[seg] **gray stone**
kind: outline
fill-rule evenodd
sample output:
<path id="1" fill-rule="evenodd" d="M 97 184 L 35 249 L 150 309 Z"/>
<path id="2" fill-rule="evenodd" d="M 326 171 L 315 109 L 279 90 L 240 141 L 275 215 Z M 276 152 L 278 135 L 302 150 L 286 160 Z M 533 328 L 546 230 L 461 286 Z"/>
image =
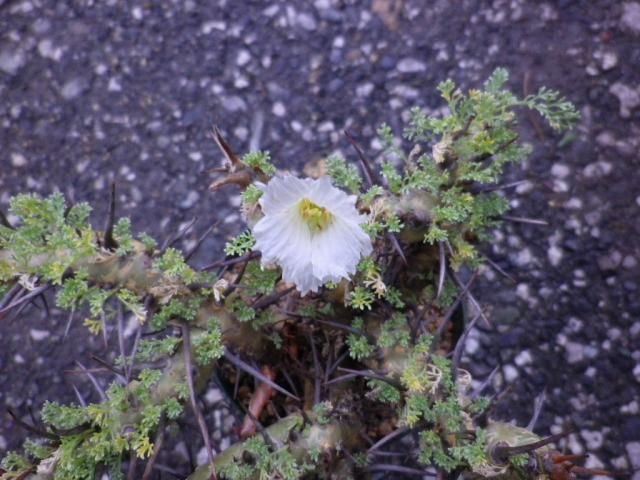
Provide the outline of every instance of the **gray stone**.
<path id="1" fill-rule="evenodd" d="M 192 190 L 188 193 L 186 198 L 180 203 L 180 208 L 184 209 L 188 209 L 192 207 L 199 199 L 201 195 L 197 192 Z"/>
<path id="2" fill-rule="evenodd" d="M 524 366 L 532 363 L 533 359 L 529 350 L 524 350 L 518 354 L 514 359 L 514 362 L 517 366 L 522 367 Z"/>
<path id="3" fill-rule="evenodd" d="M 25 57 L 22 51 L 14 47 L 15 48 L 7 48 L 0 52 L 0 70 L 6 73 L 11 75 L 15 75 L 18 71 L 26 62 Z"/>
<path id="4" fill-rule="evenodd" d="M 231 95 L 233 96 L 224 96 L 221 101 L 222 105 L 224 109 L 231 112 L 242 111 L 246 110 L 247 106 L 245 101 L 239 96 Z"/>
<path id="5" fill-rule="evenodd" d="M 400 73 L 417 73 L 426 71 L 426 65 L 422 62 L 414 58 L 404 58 L 397 63 L 397 68 Z"/>
<path id="6" fill-rule="evenodd" d="M 42 39 L 38 44 L 38 52 L 43 58 L 47 58 L 55 61 L 59 61 L 63 53 L 63 49 L 59 47 L 54 47 L 53 43 L 51 39 Z"/>
<path id="7" fill-rule="evenodd" d="M 640 2 L 626 2 L 623 7 L 623 11 L 620 22 L 623 29 L 633 34 L 640 35 Z"/>
<path id="8" fill-rule="evenodd" d="M 285 106 L 282 102 L 278 101 L 273 104 L 272 108 L 272 112 L 275 116 L 279 117 L 283 117 L 286 113 L 286 108 Z"/>
<path id="9" fill-rule="evenodd" d="M 623 118 L 628 118 L 631 114 L 631 110 L 640 105 L 640 94 L 637 88 L 633 88 L 619 82 L 617 82 L 610 86 L 609 91 L 618 98 L 620 105 L 619 115 Z"/>
<path id="10" fill-rule="evenodd" d="M 88 87 L 88 83 L 86 79 L 81 77 L 77 77 L 68 81 L 64 84 L 60 90 L 60 93 L 63 98 L 67 100 L 72 100 L 80 96 Z"/>
<path id="11" fill-rule="evenodd" d="M 314 17 L 307 13 L 299 13 L 296 18 L 296 24 L 305 30 L 310 31 L 314 31 L 317 27 L 317 23 Z"/>
<path id="12" fill-rule="evenodd" d="M 508 364 L 504 366 L 504 374 L 505 380 L 507 383 L 511 383 L 517 379 L 519 375 L 519 373 L 517 369 L 512 365 Z"/>
<path id="13" fill-rule="evenodd" d="M 612 171 L 613 167 L 611 163 L 603 160 L 599 160 L 599 161 L 591 163 L 584 167 L 583 172 L 584 176 L 588 178 L 599 178 L 603 177 L 607 175 Z"/>
<path id="14" fill-rule="evenodd" d="M 208 406 L 212 406 L 216 404 L 222 400 L 223 398 L 221 391 L 217 388 L 213 388 L 208 390 L 204 398 L 205 401 Z"/>
<path id="15" fill-rule="evenodd" d="M 584 358 L 584 347 L 582 344 L 575 342 L 567 341 L 564 346 L 565 347 L 566 355 L 565 355 L 568 363 L 573 364 L 581 362 Z"/>
<path id="16" fill-rule="evenodd" d="M 625 256 L 622 262 L 622 266 L 627 269 L 631 269 L 635 268 L 638 264 L 638 263 L 635 257 L 631 255 L 626 255 L 628 256 Z"/>
<path id="17" fill-rule="evenodd" d="M 598 431 L 583 430 L 579 433 L 584 440 L 586 444 L 588 450 L 592 452 L 598 449 L 602 446 L 604 440 L 604 436 L 602 432 Z"/>
<path id="18" fill-rule="evenodd" d="M 557 267 L 562 260 L 563 256 L 563 252 L 562 248 L 554 244 L 549 247 L 547 251 L 547 255 L 548 259 L 552 266 Z"/>
<path id="19" fill-rule="evenodd" d="M 630 442 L 625 447 L 628 456 L 631 462 L 632 467 L 635 469 L 640 469 L 640 442 Z"/>
<path id="20" fill-rule="evenodd" d="M 622 261 L 622 255 L 619 251 L 615 250 L 606 255 L 598 258 L 597 261 L 599 268 L 604 271 L 610 271 L 614 270 L 618 268 Z"/>
<path id="21" fill-rule="evenodd" d="M 596 140 L 597 143 L 602 146 L 610 147 L 615 146 L 616 142 L 616 139 L 613 133 L 605 130 L 597 135 Z"/>
<path id="22" fill-rule="evenodd" d="M 570 169 L 567 165 L 560 163 L 554 163 L 551 169 L 551 174 L 556 177 L 562 179 L 566 178 L 570 173 Z"/>
<path id="23" fill-rule="evenodd" d="M 30 334 L 31 338 L 35 341 L 41 341 L 45 339 L 50 336 L 50 332 L 46 330 L 44 330 L 32 328 L 31 330 L 30 328 Z"/>
<path id="24" fill-rule="evenodd" d="M 21 167 L 26 165 L 27 164 L 27 160 L 26 159 L 22 154 L 18 153 L 12 153 L 11 156 L 11 164 L 15 167 Z"/>

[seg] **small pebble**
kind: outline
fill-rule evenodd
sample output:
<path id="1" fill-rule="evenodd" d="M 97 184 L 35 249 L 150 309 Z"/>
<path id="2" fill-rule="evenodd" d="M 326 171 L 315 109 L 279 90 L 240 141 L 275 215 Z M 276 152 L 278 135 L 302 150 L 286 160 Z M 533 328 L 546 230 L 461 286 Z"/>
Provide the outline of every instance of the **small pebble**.
<path id="1" fill-rule="evenodd" d="M 27 160 L 26 159 L 22 154 L 18 153 L 12 153 L 11 156 L 11 162 L 14 167 L 21 167 L 26 165 L 27 164 Z"/>
<path id="2" fill-rule="evenodd" d="M 416 59 L 412 58 L 404 58 L 397 63 L 397 68 L 400 73 L 417 73 L 426 71 L 426 65 L 422 62 Z"/>
<path id="3" fill-rule="evenodd" d="M 50 336 L 50 332 L 46 330 L 36 329 L 31 328 L 33 329 L 30 329 L 30 334 L 31 338 L 35 341 L 41 341 L 45 339 Z"/>

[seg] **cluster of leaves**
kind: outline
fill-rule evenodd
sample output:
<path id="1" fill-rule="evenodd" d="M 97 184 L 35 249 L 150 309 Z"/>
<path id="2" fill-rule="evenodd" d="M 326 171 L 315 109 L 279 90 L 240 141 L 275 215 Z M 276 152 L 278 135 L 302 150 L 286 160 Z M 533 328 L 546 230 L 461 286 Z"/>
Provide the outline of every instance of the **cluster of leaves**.
<path id="1" fill-rule="evenodd" d="M 68 208 L 61 193 L 56 193 L 45 199 L 33 194 L 23 194 L 12 198 L 10 205 L 10 213 L 20 218 L 21 222 L 17 228 L 13 229 L 0 225 L 0 249 L 11 249 L 12 260 L 0 258 L 0 281 L 10 280 L 17 271 L 27 275 L 37 277 L 57 285 L 61 284 L 65 272 L 79 260 L 95 253 L 96 249 L 93 231 L 87 222 L 91 209 L 86 203 L 80 203 Z"/>
<path id="2" fill-rule="evenodd" d="M 271 160 L 269 152 L 258 151 L 256 152 L 251 152 L 246 154 L 242 157 L 241 162 L 248 167 L 259 173 L 261 173 L 269 177 L 276 173 L 276 169 Z"/>
<path id="3" fill-rule="evenodd" d="M 436 118 L 415 109 L 404 137 L 418 146 L 405 156 L 388 125 L 378 131 L 386 150 L 380 171 L 385 185 L 371 185 L 366 191 L 359 170 L 335 155 L 327 161 L 328 172 L 337 185 L 358 196 L 358 207 L 370 216 L 365 228 L 376 244 L 375 255 L 361 260 L 351 284 L 339 300 L 303 299 L 292 307 L 304 320 L 340 314 L 351 320 L 350 333 L 339 338 L 345 342 L 352 361 L 369 365 L 390 350 L 402 357 L 402 368 L 391 379 L 378 375 L 367 379 L 367 399 L 383 403 L 397 424 L 420 430 L 420 462 L 449 471 L 488 464 L 486 432 L 472 424 L 471 417 L 486 408 L 486 401 L 464 402 L 449 359 L 433 353 L 433 338 L 408 328 L 413 310 L 422 303 L 440 310 L 450 307 L 459 292 L 450 280 L 436 297 L 434 272 L 415 273 L 424 289 L 417 293 L 394 283 L 388 252 L 399 245 L 397 238 L 408 228 L 417 230 L 419 240 L 446 248 L 454 267 L 479 261 L 473 242 L 483 237 L 507 208 L 507 202 L 497 194 L 477 193 L 479 186 L 496 183 L 506 165 L 521 160 L 529 151 L 516 143 L 514 108 L 524 106 L 539 111 L 555 129 L 568 128 L 578 117 L 572 106 L 547 89 L 520 100 L 505 89 L 507 74 L 497 69 L 482 89 L 463 95 L 450 80 L 438 86 L 450 113 Z M 263 269 L 258 260 L 247 260 L 231 289 L 224 280 L 193 271 L 179 251 L 170 247 L 159 254 L 154 240 L 144 234 L 135 239 L 129 219 L 120 219 L 114 227 L 115 253 L 99 249 L 96 235 L 88 223 L 89 207 L 83 203 L 67 208 L 60 194 L 44 199 L 28 194 L 13 199 L 10 212 L 22 219 L 17 229 L 0 226 L 0 250 L 11 249 L 11 257 L 0 257 L 0 286 L 18 273 L 60 286 L 56 305 L 72 312 L 86 306 L 91 314 L 85 323 L 93 333 L 99 333 L 113 313 L 108 302 L 117 300 L 143 324 L 148 315 L 142 295 L 149 294 L 156 299 L 149 327 L 163 334 L 171 321 L 191 329 L 195 364 L 210 365 L 224 353 L 223 336 L 216 318 L 202 318 L 203 306 L 214 294 L 217 306 L 280 346 L 283 342 L 275 326 L 285 315 L 284 304 L 259 307 L 260 301 L 279 291 L 280 270 Z M 184 382 L 169 377 L 169 394 L 157 395 L 158 390 L 166 391 L 165 378 L 160 370 L 142 370 L 136 380 L 125 386 L 116 382 L 109 387 L 104 402 L 81 407 L 46 403 L 41 416 L 51 432 L 62 433 L 59 441 L 49 444 L 26 443 L 26 458 L 13 453 L 3 460 L 3 468 L 18 477 L 40 460 L 56 455 L 55 479 L 85 480 L 106 466 L 114 479 L 122 478 L 121 463 L 130 450 L 143 459 L 153 452 L 152 437 L 162 418 L 177 419 L 189 392 Z M 218 473 L 232 480 L 255 478 L 297 479 L 314 469 L 321 451 L 313 446 L 304 461 L 297 460 L 285 443 L 275 445 L 258 435 L 243 443 L 242 457 L 223 464 Z M 148 254 L 155 274 L 161 271 L 164 283 L 144 292 L 91 281 L 83 260 L 116 255 L 120 266 L 135 252 Z M 140 362 L 154 362 L 181 352 L 182 338 L 171 336 L 141 341 L 136 355 Z M 268 153 L 253 152 L 240 159 L 262 182 L 276 173 Z M 255 246 L 255 238 L 248 230 L 227 243 L 224 250 L 227 256 L 246 256 Z M 245 214 L 256 209 L 263 192 L 255 185 L 249 185 L 241 195 Z M 312 415 L 317 426 L 330 423 L 333 408 L 330 402 L 315 403 Z M 128 359 L 119 358 L 119 366 L 127 367 Z M 355 461 L 365 465 L 365 454 Z"/>
<path id="4" fill-rule="evenodd" d="M 314 466 L 309 463 L 299 463 L 286 447 L 274 449 L 267 444 L 262 437 L 258 435 L 246 441 L 243 450 L 242 461 L 229 462 L 223 465 L 218 472 L 222 477 L 231 480 L 244 480 L 274 478 L 285 480 L 298 480 L 306 473 L 313 470 Z"/>
<path id="5" fill-rule="evenodd" d="M 420 461 L 426 465 L 435 464 L 446 471 L 450 471 L 458 467 L 473 467 L 488 463 L 486 438 L 481 428 L 474 428 L 472 438 L 468 436 L 470 416 L 479 413 L 488 405 L 484 398 L 466 404 L 461 401 L 460 388 L 454 379 L 450 360 L 431 352 L 432 337 L 422 335 L 409 354 L 406 366 L 401 376 L 401 381 L 404 388 L 404 404 L 401 421 L 411 427 L 423 425 L 420 440 L 421 451 Z"/>
<path id="6" fill-rule="evenodd" d="M 255 239 L 253 235 L 250 231 L 246 231 L 226 243 L 224 250 L 225 254 L 229 256 L 238 256 L 243 255 L 251 251 L 255 243 Z"/>
<path id="7" fill-rule="evenodd" d="M 46 402 L 42 410 L 42 420 L 49 429 L 61 434 L 59 441 L 46 445 L 38 445 L 26 450 L 27 455 L 37 462 L 52 455 L 56 457 L 54 480 L 92 480 L 100 466 L 107 466 L 110 470 L 111 479 L 124 479 L 120 469 L 124 455 L 132 449 L 138 457 L 145 458 L 151 454 L 154 446 L 149 437 L 157 427 L 163 415 L 172 420 L 182 415 L 182 407 L 179 401 L 186 399 L 186 389 L 179 383 L 175 388 L 175 395 L 158 404 L 151 393 L 163 374 L 157 370 L 143 370 L 139 375 L 138 380 L 126 387 L 114 382 L 106 392 L 106 399 L 103 403 L 90 404 L 85 407 L 60 405 L 54 402 Z M 18 473 L 32 469 L 32 460 L 14 453 L 4 458 L 3 468 L 9 472 Z M 132 422 L 131 411 L 140 411 L 139 418 Z"/>
<path id="8" fill-rule="evenodd" d="M 383 126 L 378 132 L 388 153 L 401 158 L 405 166 L 404 173 L 399 173 L 392 163 L 384 163 L 381 170 L 393 194 L 403 195 L 415 190 L 422 190 L 431 195 L 434 205 L 430 213 L 430 224 L 424 238 L 429 243 L 448 242 L 454 253 L 453 264 L 457 267 L 464 263 L 475 265 L 478 261 L 476 249 L 468 239 L 482 238 L 508 208 L 507 200 L 495 193 L 472 193 L 469 187 L 474 184 L 485 185 L 497 182 L 507 164 L 519 162 L 530 153 L 530 149 L 517 143 L 515 108 L 522 106 L 540 111 L 552 127 L 559 130 L 569 128 L 579 118 L 575 108 L 556 93 L 545 89 L 524 99 L 519 99 L 505 88 L 508 77 L 506 70 L 498 68 L 486 82 L 483 90 L 472 90 L 465 96 L 450 79 L 444 82 L 438 87 L 449 108 L 449 114 L 441 118 L 427 115 L 420 109 L 413 109 L 410 123 L 404 133 L 407 140 L 432 146 L 431 154 L 424 153 L 417 158 L 407 157 L 396 145 L 393 133 L 388 126 Z"/>

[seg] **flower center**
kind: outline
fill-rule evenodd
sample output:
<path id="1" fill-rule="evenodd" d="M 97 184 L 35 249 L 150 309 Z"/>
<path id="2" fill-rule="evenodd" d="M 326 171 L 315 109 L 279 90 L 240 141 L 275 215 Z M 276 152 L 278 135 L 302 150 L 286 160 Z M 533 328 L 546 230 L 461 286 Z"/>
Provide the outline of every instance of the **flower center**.
<path id="1" fill-rule="evenodd" d="M 306 198 L 304 198 L 298 203 L 298 208 L 301 216 L 312 232 L 318 232 L 323 230 L 329 226 L 334 216 L 325 208 L 319 206 Z"/>

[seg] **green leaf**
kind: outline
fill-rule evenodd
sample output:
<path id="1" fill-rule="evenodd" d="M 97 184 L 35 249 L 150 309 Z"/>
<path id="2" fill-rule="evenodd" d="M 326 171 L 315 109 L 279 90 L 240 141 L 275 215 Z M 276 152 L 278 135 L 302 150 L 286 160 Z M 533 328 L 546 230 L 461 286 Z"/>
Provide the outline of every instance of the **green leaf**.
<path id="1" fill-rule="evenodd" d="M 246 231 L 239 235 L 228 242 L 225 245 L 224 251 L 226 255 L 231 256 L 240 256 L 251 251 L 255 244 L 255 239 L 253 235 L 250 231 Z"/>
<path id="2" fill-rule="evenodd" d="M 328 175 L 332 177 L 337 185 L 350 191 L 351 193 L 358 194 L 360 190 L 362 182 L 362 179 L 356 167 L 352 165 L 348 165 L 343 158 L 337 155 L 332 155 L 327 160 L 327 165 Z"/>

